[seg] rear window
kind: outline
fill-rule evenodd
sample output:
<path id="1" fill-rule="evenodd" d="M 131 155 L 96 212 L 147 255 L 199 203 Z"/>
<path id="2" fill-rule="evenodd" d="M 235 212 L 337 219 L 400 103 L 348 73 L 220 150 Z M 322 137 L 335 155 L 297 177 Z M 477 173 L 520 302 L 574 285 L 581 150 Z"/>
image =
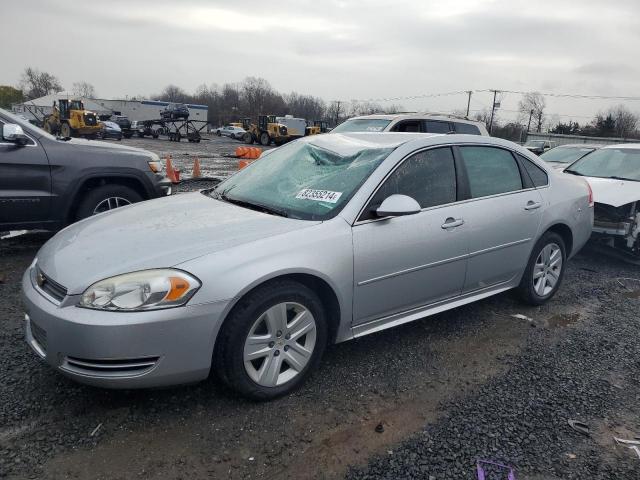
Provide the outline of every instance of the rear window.
<path id="1" fill-rule="evenodd" d="M 480 135 L 481 135 L 479 128 L 475 125 L 464 123 L 454 123 L 455 128 L 457 133 L 465 134 Z"/>
<path id="2" fill-rule="evenodd" d="M 364 132 L 382 132 L 390 124 L 391 120 L 381 119 L 352 119 L 344 122 L 332 130 L 332 133 Z"/>

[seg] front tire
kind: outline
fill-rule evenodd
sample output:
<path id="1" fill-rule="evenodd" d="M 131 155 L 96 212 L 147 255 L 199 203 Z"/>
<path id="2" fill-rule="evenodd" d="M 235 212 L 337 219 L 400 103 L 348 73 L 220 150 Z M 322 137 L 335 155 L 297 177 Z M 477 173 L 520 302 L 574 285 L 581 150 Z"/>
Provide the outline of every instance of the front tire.
<path id="1" fill-rule="evenodd" d="M 289 393 L 299 387 L 319 364 L 327 342 L 327 328 L 326 315 L 321 301 L 315 292 L 300 283 L 289 280 L 281 280 L 262 286 L 250 293 L 236 305 L 223 325 L 214 351 L 213 366 L 218 377 L 232 389 L 246 397 L 257 400 L 269 400 Z"/>
<path id="2" fill-rule="evenodd" d="M 126 186 L 113 184 L 108 184 L 90 190 L 84 196 L 81 201 L 76 214 L 76 220 L 80 220 L 96 214 L 101 213 L 144 200 L 136 191 Z"/>
<path id="3" fill-rule="evenodd" d="M 535 245 L 518 289 L 518 293 L 523 301 L 531 305 L 538 306 L 547 302 L 555 295 L 563 280 L 566 261 L 566 248 L 562 237 L 555 232 L 547 231 L 538 241 Z"/>
<path id="4" fill-rule="evenodd" d="M 263 132 L 260 136 L 260 144 L 264 146 L 269 146 L 271 140 L 268 133 L 267 132 Z"/>
<path id="5" fill-rule="evenodd" d="M 60 132 L 62 137 L 66 138 L 70 138 L 72 135 L 72 130 L 69 124 L 67 123 L 62 123 L 60 127 Z"/>

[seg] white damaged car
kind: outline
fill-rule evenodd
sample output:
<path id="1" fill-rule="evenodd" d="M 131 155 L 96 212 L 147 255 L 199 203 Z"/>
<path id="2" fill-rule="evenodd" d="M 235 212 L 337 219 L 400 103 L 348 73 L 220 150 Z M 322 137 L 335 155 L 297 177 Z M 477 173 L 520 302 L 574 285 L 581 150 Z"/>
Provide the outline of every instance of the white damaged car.
<path id="1" fill-rule="evenodd" d="M 585 177 L 592 190 L 595 204 L 593 235 L 609 246 L 623 250 L 640 258 L 640 143 L 636 144 L 617 144 L 607 146 L 589 153 L 567 168 L 563 172 Z"/>

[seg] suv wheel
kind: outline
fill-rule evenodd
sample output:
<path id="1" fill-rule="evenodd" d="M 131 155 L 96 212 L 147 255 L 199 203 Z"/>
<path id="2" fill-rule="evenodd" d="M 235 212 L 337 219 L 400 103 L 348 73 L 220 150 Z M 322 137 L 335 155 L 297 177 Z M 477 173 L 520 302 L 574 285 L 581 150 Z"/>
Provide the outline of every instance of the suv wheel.
<path id="1" fill-rule="evenodd" d="M 76 220 L 78 220 L 134 203 L 143 200 L 141 196 L 134 190 L 126 186 L 113 184 L 108 184 L 92 189 L 86 193 L 80 203 L 76 216 Z"/>
<path id="2" fill-rule="evenodd" d="M 244 396 L 258 400 L 268 400 L 288 393 L 299 387 L 319 363 L 327 341 L 327 331 L 324 308 L 317 294 L 298 282 L 283 280 L 263 286 L 242 299 L 227 318 L 220 334 L 214 354 L 213 365 L 218 376 L 230 387 Z"/>
<path id="3" fill-rule="evenodd" d="M 563 279 L 566 260 L 566 250 L 562 237 L 554 232 L 546 232 L 535 245 L 518 289 L 521 298 L 527 303 L 534 305 L 542 305 L 552 298 L 557 291 Z"/>

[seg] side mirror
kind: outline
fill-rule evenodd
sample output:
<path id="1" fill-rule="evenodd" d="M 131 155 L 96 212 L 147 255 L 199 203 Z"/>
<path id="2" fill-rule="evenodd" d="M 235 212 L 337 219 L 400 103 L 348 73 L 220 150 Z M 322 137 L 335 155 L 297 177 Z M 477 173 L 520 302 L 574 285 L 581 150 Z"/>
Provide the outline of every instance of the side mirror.
<path id="1" fill-rule="evenodd" d="M 2 136 L 4 140 L 22 146 L 26 145 L 28 141 L 28 137 L 25 135 L 23 130 L 21 126 L 16 124 L 5 124 L 2 129 Z"/>
<path id="2" fill-rule="evenodd" d="M 421 212 L 421 208 L 416 200 L 406 195 L 395 194 L 386 198 L 376 210 L 377 217 L 385 217 L 402 216 L 415 214 Z"/>

